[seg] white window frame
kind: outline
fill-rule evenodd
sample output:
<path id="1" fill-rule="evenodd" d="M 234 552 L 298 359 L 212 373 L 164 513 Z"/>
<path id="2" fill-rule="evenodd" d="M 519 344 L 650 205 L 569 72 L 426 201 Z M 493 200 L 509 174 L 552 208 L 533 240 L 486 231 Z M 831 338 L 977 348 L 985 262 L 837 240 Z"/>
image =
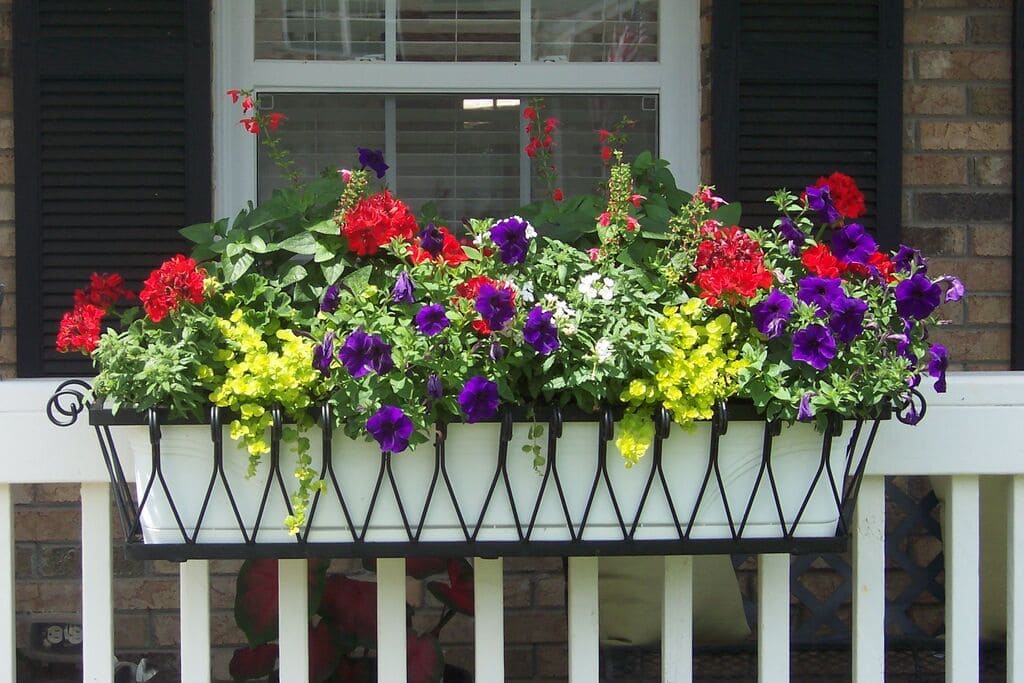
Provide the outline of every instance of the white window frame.
<path id="1" fill-rule="evenodd" d="M 520 62 L 435 63 L 401 62 L 396 61 L 396 20 L 385 21 L 385 62 L 336 61 L 258 60 L 254 58 L 255 3 L 247 0 L 214 0 L 212 6 L 213 46 L 213 140 L 214 216 L 234 215 L 247 201 L 255 200 L 257 189 L 256 167 L 257 141 L 238 126 L 239 110 L 223 93 L 230 88 L 252 88 L 258 91 L 295 92 L 410 94 L 443 94 L 464 93 L 506 95 L 543 92 L 553 94 L 653 94 L 659 97 L 658 134 L 660 155 L 671 163 L 679 186 L 693 188 L 699 181 L 700 135 L 700 29 L 699 0 L 659 0 L 658 62 L 616 63 L 533 63 L 529 54 L 530 0 L 521 0 L 523 38 Z M 398 0 L 385 0 L 387 18 L 396 17 Z"/>

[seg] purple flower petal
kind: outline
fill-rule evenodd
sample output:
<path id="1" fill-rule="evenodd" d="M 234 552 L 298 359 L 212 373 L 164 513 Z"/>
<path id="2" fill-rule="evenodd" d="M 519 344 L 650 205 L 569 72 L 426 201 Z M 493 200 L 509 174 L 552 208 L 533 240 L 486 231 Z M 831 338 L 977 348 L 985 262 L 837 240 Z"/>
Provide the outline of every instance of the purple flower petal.
<path id="1" fill-rule="evenodd" d="M 793 307 L 793 303 L 789 296 L 776 289 L 771 291 L 766 298 L 754 306 L 751 310 L 756 328 L 769 339 L 777 338 L 782 334 L 786 324 L 790 319 Z"/>
<path id="2" fill-rule="evenodd" d="M 364 168 L 368 167 L 375 172 L 378 179 L 383 178 L 389 166 L 385 162 L 382 151 L 359 147 L 357 148 L 360 165 Z"/>
<path id="3" fill-rule="evenodd" d="M 409 274 L 403 270 L 398 276 L 392 291 L 392 300 L 396 303 L 414 303 L 415 299 L 414 293 L 415 291 L 415 285 Z"/>
<path id="4" fill-rule="evenodd" d="M 937 378 L 934 387 L 935 391 L 939 393 L 945 393 L 947 389 L 946 382 L 946 372 L 949 364 L 947 348 L 938 342 L 929 348 L 930 359 L 928 367 L 929 376 Z"/>
<path id="5" fill-rule="evenodd" d="M 792 356 L 793 360 L 807 363 L 817 370 L 824 370 L 836 354 L 836 343 L 828 329 L 818 324 L 812 324 L 794 333 L 793 338 L 793 351 Z"/>
<path id="6" fill-rule="evenodd" d="M 450 321 L 446 315 L 446 311 L 443 305 L 439 304 L 434 304 L 423 306 L 417 313 L 414 318 L 414 323 L 419 331 L 426 336 L 431 337 L 437 335 L 445 329 L 449 327 Z"/>
<path id="7" fill-rule="evenodd" d="M 340 289 L 334 285 L 330 285 L 326 289 L 322 297 L 320 306 L 320 310 L 327 313 L 332 313 L 337 310 L 340 302 Z"/>
<path id="8" fill-rule="evenodd" d="M 813 396 L 813 392 L 805 392 L 801 399 L 798 410 L 797 420 L 802 421 L 808 421 L 812 419 L 814 414 L 811 404 L 811 400 Z"/>
<path id="9" fill-rule="evenodd" d="M 528 314 L 523 330 L 523 338 L 538 354 L 547 355 L 560 348 L 560 343 L 557 326 L 552 322 L 553 313 L 545 310 L 539 306 L 535 306 Z"/>
<path id="10" fill-rule="evenodd" d="M 919 271 L 910 278 L 899 283 L 895 289 L 897 311 L 901 317 L 922 320 L 932 314 L 941 302 L 942 290 L 940 286 L 934 283 L 925 275 Z"/>
<path id="11" fill-rule="evenodd" d="M 458 397 L 458 403 L 464 414 L 468 423 L 473 423 L 493 417 L 497 412 L 500 401 L 497 384 L 481 376 L 473 376 L 467 382 Z"/>
<path id="12" fill-rule="evenodd" d="M 404 451 L 409 446 L 409 439 L 414 429 L 412 422 L 399 407 L 388 405 L 384 405 L 373 415 L 367 421 L 366 426 L 367 430 L 379 444 L 382 451 L 396 453 Z"/>

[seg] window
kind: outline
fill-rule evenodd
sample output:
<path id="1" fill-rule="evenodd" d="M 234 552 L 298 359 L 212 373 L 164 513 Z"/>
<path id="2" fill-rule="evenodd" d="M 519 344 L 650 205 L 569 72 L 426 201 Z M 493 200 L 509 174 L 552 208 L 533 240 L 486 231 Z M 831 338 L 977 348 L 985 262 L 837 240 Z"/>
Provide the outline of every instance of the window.
<path id="1" fill-rule="evenodd" d="M 500 215 L 549 191 L 531 177 L 529 161 L 523 154 L 522 112 L 531 97 L 543 96 L 549 115 L 562 120 L 554 161 L 560 173 L 559 184 L 566 192 L 593 191 L 603 172 L 595 130 L 609 127 L 625 115 L 636 122 L 627 151 L 652 149 L 671 161 L 680 186 L 693 186 L 698 178 L 699 107 L 698 92 L 699 48 L 698 3 L 661 0 L 380 0 L 258 0 L 254 3 L 215 2 L 215 213 L 228 216 L 247 200 L 265 196 L 282 181 L 276 170 L 237 126 L 237 110 L 219 94 L 231 87 L 255 87 L 263 105 L 286 113 L 289 122 L 280 131 L 304 175 L 313 176 L 326 166 L 355 165 L 355 146 L 381 148 L 390 167 L 386 181 L 415 209 L 433 199 L 441 216 L 457 221 L 471 215 Z"/>

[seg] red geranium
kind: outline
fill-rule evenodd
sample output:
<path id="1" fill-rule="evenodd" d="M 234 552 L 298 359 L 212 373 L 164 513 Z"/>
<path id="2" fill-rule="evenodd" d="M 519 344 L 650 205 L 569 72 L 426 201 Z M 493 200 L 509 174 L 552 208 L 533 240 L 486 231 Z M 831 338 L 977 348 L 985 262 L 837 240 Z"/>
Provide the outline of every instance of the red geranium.
<path id="1" fill-rule="evenodd" d="M 485 276 L 476 276 L 456 286 L 457 298 L 462 298 L 474 303 L 479 293 L 481 287 L 487 283 L 499 289 L 507 290 L 511 292 L 511 302 L 514 304 L 516 300 L 516 290 L 512 286 L 505 282 L 498 282 Z M 491 334 L 492 330 L 486 321 L 482 319 L 478 319 L 471 322 L 472 328 L 479 334 L 486 336 Z"/>
<path id="2" fill-rule="evenodd" d="M 119 274 L 93 273 L 90 277 L 90 285 L 84 289 L 77 289 L 74 294 L 75 306 L 81 306 L 87 304 L 91 304 L 107 311 L 121 299 L 132 300 L 136 295 L 124 286 L 124 280 Z"/>
<path id="3" fill-rule="evenodd" d="M 801 261 L 807 270 L 819 277 L 834 278 L 839 277 L 840 273 L 840 264 L 838 260 L 831 252 L 828 246 L 824 245 L 818 245 L 809 248 L 802 254 Z"/>
<path id="4" fill-rule="evenodd" d="M 735 305 L 743 298 L 749 298 L 755 295 L 758 289 L 771 287 L 772 276 L 764 267 L 764 256 L 759 244 L 737 225 L 713 231 L 698 246 L 695 266 L 697 270 L 696 283 L 701 289 L 700 296 L 713 306 L 718 306 L 724 303 Z"/>
<path id="5" fill-rule="evenodd" d="M 867 264 L 853 263 L 841 263 L 841 270 L 844 272 L 851 272 L 866 278 L 873 270 L 877 271 L 878 275 L 888 284 L 895 281 L 894 271 L 896 266 L 887 255 L 877 250 L 868 257 Z"/>
<path id="6" fill-rule="evenodd" d="M 139 296 L 147 314 L 153 322 L 160 322 L 169 311 L 177 309 L 182 300 L 198 305 L 204 301 L 204 281 L 207 276 L 206 270 L 198 267 L 193 259 L 179 254 L 166 261 L 145 280 Z"/>
<path id="7" fill-rule="evenodd" d="M 417 229 L 416 219 L 405 203 L 393 197 L 388 190 L 384 190 L 361 200 L 345 214 L 342 233 L 347 240 L 350 251 L 360 256 L 372 255 L 395 238 L 411 240 Z"/>
<path id="8" fill-rule="evenodd" d="M 410 260 L 415 264 L 433 261 L 447 265 L 455 265 L 467 261 L 468 257 L 457 239 L 444 227 L 437 227 L 443 239 L 441 252 L 435 257 L 421 247 L 418 240 L 410 245 Z"/>
<path id="9" fill-rule="evenodd" d="M 846 218 L 852 219 L 860 217 L 866 211 L 864 196 L 850 176 L 839 172 L 835 172 L 827 177 L 820 177 L 815 184 L 816 188 L 828 184 L 830 197 L 835 208 Z"/>
<path id="10" fill-rule="evenodd" d="M 72 311 L 65 313 L 62 318 L 56 340 L 56 347 L 59 352 L 64 353 L 75 351 L 90 354 L 98 345 L 101 321 L 105 314 L 105 309 L 90 303 L 82 303 L 75 306 Z"/>

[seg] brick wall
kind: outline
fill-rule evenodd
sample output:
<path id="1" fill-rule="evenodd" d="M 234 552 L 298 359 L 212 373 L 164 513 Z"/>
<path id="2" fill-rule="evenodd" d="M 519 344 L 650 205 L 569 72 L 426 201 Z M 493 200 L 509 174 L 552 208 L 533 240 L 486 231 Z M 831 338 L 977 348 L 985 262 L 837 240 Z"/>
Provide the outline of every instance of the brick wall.
<path id="1" fill-rule="evenodd" d="M 1004 369 L 1009 365 L 1010 334 L 1011 164 L 1011 93 L 1010 84 L 1012 0 L 905 0 L 904 170 L 903 222 L 904 240 L 935 256 L 932 271 L 960 274 L 971 296 L 959 304 L 947 304 L 942 310 L 956 324 L 934 335 L 949 346 L 952 358 L 965 370 Z"/>

